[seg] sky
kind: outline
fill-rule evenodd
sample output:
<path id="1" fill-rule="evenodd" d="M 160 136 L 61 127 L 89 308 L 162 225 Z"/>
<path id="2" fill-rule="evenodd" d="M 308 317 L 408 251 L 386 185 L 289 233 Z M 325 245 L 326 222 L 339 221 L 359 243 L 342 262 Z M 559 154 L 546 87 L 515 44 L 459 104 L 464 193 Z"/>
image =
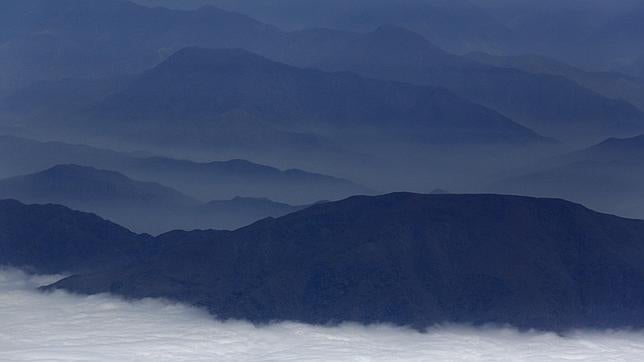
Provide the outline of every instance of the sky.
<path id="1" fill-rule="evenodd" d="M 644 353 L 644 336 L 640 333 L 620 331 L 606 332 L 575 332 L 565 336 L 539 332 L 518 332 L 509 328 L 474 328 L 454 326 L 437 327 L 424 334 L 407 329 L 388 326 L 371 326 L 345 325 L 334 327 L 318 327 L 292 323 L 278 323 L 258 328 L 243 322 L 218 322 L 202 310 L 159 300 L 129 302 L 110 296 L 79 296 L 62 292 L 42 293 L 36 291 L 35 287 L 56 281 L 61 276 L 29 276 L 19 271 L 5 269 L 0 271 L 0 361 L 312 361 L 545 361 L 639 361 Z"/>

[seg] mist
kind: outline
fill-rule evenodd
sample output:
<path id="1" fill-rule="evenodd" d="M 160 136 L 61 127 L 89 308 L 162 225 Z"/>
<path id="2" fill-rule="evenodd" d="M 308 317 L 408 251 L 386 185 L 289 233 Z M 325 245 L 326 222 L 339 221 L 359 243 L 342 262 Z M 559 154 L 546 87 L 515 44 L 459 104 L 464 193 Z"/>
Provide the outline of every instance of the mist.
<path id="1" fill-rule="evenodd" d="M 644 352 L 644 340 L 639 332 L 617 331 L 598 332 L 578 331 L 564 336 L 540 332 L 519 332 L 510 328 L 474 328 L 459 326 L 436 327 L 423 334 L 408 329 L 389 326 L 364 326 L 348 324 L 334 327 L 313 326 L 294 323 L 282 323 L 259 327 L 241 321 L 225 322 L 216 321 L 204 311 L 195 308 L 160 300 L 129 302 L 107 295 L 89 296 L 72 295 L 64 292 L 40 293 L 35 288 L 57 280 L 63 276 L 33 276 L 14 270 L 0 270 L 0 320 L 4 321 L 0 334 L 0 360 L 23 361 L 213 361 L 399 361 L 425 361 L 429 360 L 448 361 L 566 361 L 573 360 L 596 361 L 619 361 L 638 360 Z"/>

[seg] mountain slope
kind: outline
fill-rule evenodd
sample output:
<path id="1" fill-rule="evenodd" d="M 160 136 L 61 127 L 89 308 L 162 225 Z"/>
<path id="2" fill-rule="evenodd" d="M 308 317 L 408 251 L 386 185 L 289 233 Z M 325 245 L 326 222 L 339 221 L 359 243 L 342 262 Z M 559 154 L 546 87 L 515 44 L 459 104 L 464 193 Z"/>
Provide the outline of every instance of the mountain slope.
<path id="1" fill-rule="evenodd" d="M 589 72 L 549 58 L 533 55 L 509 56 L 496 56 L 481 52 L 467 54 L 467 58 L 474 60 L 481 63 L 508 68 L 513 68 L 533 73 L 543 73 L 563 76 L 574 81 L 583 86 L 605 96 L 615 99 L 623 99 L 637 106 L 644 111 L 644 79 L 639 78 L 618 73 L 602 72 Z"/>
<path id="2" fill-rule="evenodd" d="M 559 197 L 583 203 L 595 209 L 627 217 L 644 218 L 644 151 L 644 135 L 624 139 L 612 138 L 590 147 L 549 160 L 540 170 L 505 178 L 489 187 L 487 191 L 526 195 L 552 197 Z"/>
<path id="3" fill-rule="evenodd" d="M 195 229 L 235 229 L 267 217 L 279 217 L 303 208 L 272 201 L 268 199 L 260 199 L 236 197 L 230 200 L 220 200 L 203 203 L 182 194 L 175 190 L 155 183 L 136 181 L 114 171 L 99 170 L 89 167 L 70 165 L 59 165 L 39 173 L 0 180 L 0 198 L 11 198 L 27 203 L 51 203 L 60 204 L 76 209 L 96 213 L 103 217 L 108 218 L 137 231 L 157 234 L 176 229 L 190 230 Z"/>
<path id="4" fill-rule="evenodd" d="M 357 194 L 367 194 L 373 192 L 367 188 L 347 180 L 296 169 L 283 170 L 243 160 L 199 162 L 119 152 L 80 145 L 76 145 L 57 142 L 40 142 L 23 138 L 7 136 L 0 136 L 0 177 L 4 178 L 13 176 L 33 173 L 61 164 L 73 164 L 117 171 L 137 180 L 157 182 L 169 186 L 197 199 L 204 201 L 233 198 L 237 196 L 264 198 L 298 204 L 312 203 L 321 200 L 335 200 Z"/>
<path id="5" fill-rule="evenodd" d="M 3 4 L 2 34 L 8 36 L 0 50 L 0 68 L 9 70 L 3 76 L 3 85 L 18 87 L 25 86 L 36 80 L 53 80 L 67 78 L 92 78 L 118 74 L 139 72 L 159 62 L 175 50 L 190 45 L 200 44 L 219 47 L 242 46 L 257 46 L 277 31 L 273 28 L 242 15 L 213 8 L 205 8 L 193 11 L 175 11 L 159 8 L 151 9 L 121 0 L 59 0 L 55 2 L 47 0 L 5 0 Z"/>
<path id="6" fill-rule="evenodd" d="M 627 102 L 609 99 L 561 76 L 540 74 L 486 65 L 444 52 L 419 35 L 395 26 L 386 26 L 367 34 L 325 30 L 285 32 L 242 15 L 208 7 L 187 11 L 143 7 L 123 1 L 93 3 L 98 0 L 66 0 L 56 8 L 41 0 L 25 0 L 9 7 L 9 17 L 25 20 L 14 25 L 8 34 L 13 34 L 5 47 L 0 48 L 0 67 L 8 70 L 4 73 L 35 80 L 70 78 L 93 78 L 121 73 L 136 73 L 160 63 L 177 50 L 191 46 L 218 48 L 226 47 L 243 48 L 279 61 L 299 66 L 315 66 L 330 70 L 355 71 L 367 76 L 448 88 L 462 97 L 489 107 L 543 134 L 557 138 L 561 134 L 566 137 L 579 136 L 580 126 L 587 134 L 584 138 L 594 140 L 608 136 L 625 136 L 643 130 L 644 118 L 642 112 Z M 235 115 L 252 129 L 260 127 L 292 142 L 306 143 L 306 139 L 293 134 L 283 134 L 252 117 Z M 614 94 L 627 93 L 637 97 L 637 90 L 628 83 L 615 85 Z M 209 144 L 225 143 L 229 139 L 240 141 L 235 132 L 228 132 Z M 479 12 L 463 3 L 455 7 L 469 16 Z M 405 4 L 412 8 L 421 7 L 421 12 L 432 17 L 423 4 L 412 2 Z M 168 137 L 157 137 L 156 142 L 168 142 Z M 34 21 L 31 8 L 40 9 Z M 202 136 L 196 131 L 185 138 Z M 445 10 L 450 7 L 443 4 L 436 8 Z M 254 142 L 247 142 L 246 148 L 262 137 L 255 137 Z M 18 83 L 29 84 L 28 79 L 21 79 Z M 169 110 L 173 112 L 187 109 L 181 107 Z M 219 133 L 212 131 L 208 137 L 214 137 Z M 43 63 L 42 59 L 57 59 Z M 62 56 L 54 56 L 62 49 Z M 286 143 L 278 140 L 274 144 Z"/>
<path id="7" fill-rule="evenodd" d="M 149 237 L 135 234 L 124 228 L 93 215 L 76 211 L 58 205 L 26 205 L 13 200 L 0 200 L 0 265 L 24 268 L 39 273 L 48 274 L 99 270 L 115 263 L 122 263 L 134 260 L 138 257 Z"/>
<path id="8" fill-rule="evenodd" d="M 175 226 L 169 226 L 166 220 L 171 220 L 174 214 L 181 214 L 184 210 L 199 205 L 198 201 L 183 195 L 177 191 L 155 183 L 136 181 L 116 172 L 95 169 L 90 167 L 71 165 L 60 165 L 35 174 L 14 177 L 0 181 L 0 198 L 12 198 L 28 203 L 54 203 L 85 211 L 95 212 L 133 229 L 153 233 L 158 233 L 170 230 Z"/>
<path id="9" fill-rule="evenodd" d="M 353 71 L 366 76 L 420 84 L 444 87 L 463 97 L 491 108 L 543 134 L 551 136 L 568 138 L 584 136 L 595 138 L 609 134 L 628 135 L 644 127 L 644 113 L 626 101 L 610 99 L 558 74 L 545 74 L 531 70 L 485 64 L 476 58 L 456 56 L 437 48 L 416 33 L 397 27 L 387 26 L 370 33 L 351 38 L 345 37 L 343 42 L 338 42 L 337 48 L 319 57 L 317 61 L 310 59 L 310 65 L 329 70 Z M 633 98 L 639 99 L 638 87 L 628 83 L 615 85 L 616 89 L 611 92 L 631 93 Z"/>
<path id="10" fill-rule="evenodd" d="M 124 121 L 118 126 L 154 120 L 153 127 L 158 127 L 159 120 L 184 121 L 182 126 L 197 124 L 202 128 L 211 119 L 227 111 L 242 110 L 267 121 L 274 126 L 301 131 L 321 130 L 337 137 L 339 131 L 344 136 L 366 130 L 382 137 L 383 130 L 390 137 L 414 137 L 423 142 L 451 139 L 473 142 L 525 141 L 539 141 L 539 136 L 529 130 L 494 112 L 455 96 L 441 89 L 368 79 L 345 73 L 328 73 L 281 64 L 242 50 L 187 48 L 175 54 L 166 61 L 148 72 L 124 91 L 111 96 L 93 109 L 95 117 Z M 188 97 L 184 89 L 191 89 Z"/>
<path id="11" fill-rule="evenodd" d="M 234 232 L 171 232 L 156 239 L 164 247 L 151 259 L 107 272 L 73 276 L 53 286 L 83 293 L 113 292 L 129 297 L 167 297 L 205 307 L 220 318 L 240 318 L 254 321 L 293 320 L 315 323 L 354 321 L 365 323 L 387 322 L 424 327 L 443 322 L 474 323 L 508 323 L 516 326 L 559 330 L 578 327 L 642 326 L 644 268 L 641 261 L 644 256 L 644 222 L 596 213 L 581 206 L 560 200 L 490 195 L 423 195 L 402 193 L 375 197 L 354 197 L 343 201 L 318 205 L 278 219 L 268 219 Z"/>

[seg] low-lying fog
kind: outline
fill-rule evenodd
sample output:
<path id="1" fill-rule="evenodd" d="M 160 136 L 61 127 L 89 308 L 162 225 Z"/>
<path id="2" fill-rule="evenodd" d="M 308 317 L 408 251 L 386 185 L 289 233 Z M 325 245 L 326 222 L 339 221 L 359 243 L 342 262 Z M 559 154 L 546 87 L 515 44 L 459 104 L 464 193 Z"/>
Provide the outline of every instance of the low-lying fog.
<path id="1" fill-rule="evenodd" d="M 346 325 L 335 327 L 316 327 L 293 323 L 281 323 L 259 328 L 243 322 L 217 322 L 201 310 L 156 300 L 126 302 L 110 296 L 78 296 L 60 292 L 45 294 L 35 291 L 37 286 L 55 281 L 56 277 L 34 277 L 15 270 L 0 270 L 0 361 L 241 361 L 522 361 L 638 361 L 644 354 L 644 337 L 641 333 L 625 332 L 579 332 L 563 337 L 548 333 L 521 333 L 511 329 L 491 328 L 439 327 L 424 334 L 405 329 L 387 326 L 369 327 Z"/>

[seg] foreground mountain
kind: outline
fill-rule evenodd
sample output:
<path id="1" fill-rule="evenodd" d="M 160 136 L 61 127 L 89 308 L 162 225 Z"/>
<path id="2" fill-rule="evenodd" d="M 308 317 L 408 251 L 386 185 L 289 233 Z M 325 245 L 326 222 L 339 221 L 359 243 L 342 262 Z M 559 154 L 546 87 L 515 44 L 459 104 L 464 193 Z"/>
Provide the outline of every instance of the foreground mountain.
<path id="1" fill-rule="evenodd" d="M 191 197 L 203 201 L 231 199 L 237 196 L 260 198 L 268 198 L 288 203 L 301 204 L 313 203 L 319 200 L 337 200 L 351 195 L 373 193 L 369 189 L 347 180 L 296 169 L 283 170 L 243 160 L 197 162 L 161 157 L 151 157 L 145 154 L 117 152 L 93 147 L 56 142 L 41 142 L 23 138 L 8 136 L 0 136 L 0 177 L 8 177 L 33 173 L 62 164 L 73 164 L 117 171 L 129 177 L 144 181 L 158 182 L 178 190 Z"/>
<path id="2" fill-rule="evenodd" d="M 595 209 L 627 217 L 644 218 L 644 139 L 644 135 L 630 138 L 612 138 L 585 149 L 549 160 L 540 170 L 505 178 L 490 187 L 488 191 L 547 197 L 559 197 L 581 202 Z"/>
<path id="3" fill-rule="evenodd" d="M 38 273 L 49 274 L 99 270 L 115 263 L 126 263 L 140 257 L 139 252 L 145 249 L 144 244 L 151 238 L 147 236 L 134 234 L 126 229 L 94 215 L 71 210 L 65 207 L 56 205 L 26 205 L 14 200 L 0 200 L 0 265 L 18 267 Z"/>
<path id="4" fill-rule="evenodd" d="M 248 319 L 253 321 L 296 320 L 314 323 L 353 321 L 366 323 L 387 322 L 423 327 L 442 322 L 477 323 L 508 323 L 518 326 L 561 330 L 573 327 L 636 327 L 644 325 L 644 293 L 641 288 L 644 272 L 641 261 L 644 256 L 644 222 L 600 214 L 563 200 L 490 195 L 424 195 L 400 193 L 374 197 L 355 197 L 339 202 L 320 204 L 278 219 L 268 219 L 234 232 L 172 232 L 154 239 L 154 248 L 139 254 L 151 257 L 107 271 L 74 275 L 52 286 L 82 293 L 110 292 L 133 298 L 165 297 L 205 307 L 218 317 Z"/>

